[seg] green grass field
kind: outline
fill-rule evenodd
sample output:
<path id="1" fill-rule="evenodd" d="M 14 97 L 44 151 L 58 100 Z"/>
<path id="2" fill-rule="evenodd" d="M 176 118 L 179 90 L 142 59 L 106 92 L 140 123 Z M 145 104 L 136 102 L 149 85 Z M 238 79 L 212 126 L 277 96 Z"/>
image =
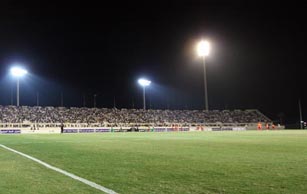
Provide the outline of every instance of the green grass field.
<path id="1" fill-rule="evenodd" d="M 122 133 L 43 135 L 0 135 L 0 143 L 7 146 L 37 158 L 52 165 L 97 183 L 115 191 L 121 193 L 237 193 L 307 193 L 307 131 L 244 131 L 240 132 L 205 132 L 141 133 Z M 59 193 L 71 194 L 101 193 L 101 192 L 84 184 L 42 166 L 28 159 L 0 147 L 0 193 L 20 193 L 25 194 L 40 193 L 48 193 L 52 194 Z"/>

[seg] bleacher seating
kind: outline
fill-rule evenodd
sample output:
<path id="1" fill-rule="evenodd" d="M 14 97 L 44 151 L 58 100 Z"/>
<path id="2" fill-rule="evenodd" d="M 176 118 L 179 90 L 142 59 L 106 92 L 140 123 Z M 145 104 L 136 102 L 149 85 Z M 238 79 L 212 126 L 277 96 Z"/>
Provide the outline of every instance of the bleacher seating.
<path id="1" fill-rule="evenodd" d="M 263 122 L 270 122 L 270 120 L 257 110 L 233 110 L 235 111 L 225 110 L 221 111 L 215 110 L 211 111 L 195 110 L 155 110 L 151 109 L 147 110 L 137 109 L 119 109 L 97 108 L 81 108 L 73 107 L 69 108 L 63 107 L 44 107 L 36 106 L 32 107 L 26 106 L 0 106 L 0 123 L 22 123 L 26 122 L 37 123 L 215 123 L 219 122 L 224 123 L 256 123 L 260 121 Z"/>

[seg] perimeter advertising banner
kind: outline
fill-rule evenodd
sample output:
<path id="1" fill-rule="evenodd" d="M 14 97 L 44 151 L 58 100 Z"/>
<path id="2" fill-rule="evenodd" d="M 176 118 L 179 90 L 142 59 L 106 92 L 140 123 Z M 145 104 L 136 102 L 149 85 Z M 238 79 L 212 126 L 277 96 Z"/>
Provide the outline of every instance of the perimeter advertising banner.
<path id="1" fill-rule="evenodd" d="M 0 129 L 0 134 L 20 134 L 21 132 L 21 130 L 19 129 L 2 129 L 1 131 Z"/>
<path id="2" fill-rule="evenodd" d="M 190 127 L 179 127 L 175 128 L 173 127 L 112 127 L 98 128 L 92 127 L 94 128 L 65 128 L 63 129 L 63 133 L 96 133 L 117 132 L 171 132 L 186 131 L 190 131 Z M 28 129 L 0 129 L 0 134 L 18 134 L 23 133 L 27 134 L 32 133 L 59 133 L 61 132 L 59 128 L 41 128 L 38 130 L 31 130 L 27 128 Z M 241 129 L 236 129 L 239 130 Z"/>
<path id="3" fill-rule="evenodd" d="M 78 129 L 65 129 L 64 128 L 63 133 L 78 133 Z"/>
<path id="4" fill-rule="evenodd" d="M 79 129 L 79 133 L 93 133 L 96 131 L 93 129 Z"/>
<path id="5" fill-rule="evenodd" d="M 184 131 L 189 131 L 190 129 L 191 128 L 185 127 L 179 127 L 175 128 L 171 127 L 155 127 L 152 129 L 156 132 L 169 132 Z"/>
<path id="6" fill-rule="evenodd" d="M 246 130 L 246 127 L 216 127 L 211 129 L 213 131 L 241 131 Z"/>
<path id="7" fill-rule="evenodd" d="M 64 128 L 63 133 L 95 133 L 110 132 L 110 129 L 105 128 L 93 129 L 84 128 L 80 129 L 74 129 L 70 128 L 72 129 L 65 129 Z"/>
<path id="8" fill-rule="evenodd" d="M 104 129 L 96 129 L 95 132 L 98 133 L 106 132 L 110 132 L 110 129 L 106 129 L 102 128 Z"/>

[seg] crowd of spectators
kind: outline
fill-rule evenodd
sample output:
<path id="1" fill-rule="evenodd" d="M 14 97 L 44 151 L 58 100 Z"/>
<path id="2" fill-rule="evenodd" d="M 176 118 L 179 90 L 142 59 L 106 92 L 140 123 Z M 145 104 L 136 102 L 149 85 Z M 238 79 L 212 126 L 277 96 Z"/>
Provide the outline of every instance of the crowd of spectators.
<path id="1" fill-rule="evenodd" d="M 200 110 L 155 110 L 151 109 L 147 110 L 137 109 L 125 109 L 93 108 L 87 108 L 83 107 L 81 108 L 73 107 L 69 108 L 63 107 L 44 107 L 36 106 L 32 107 L 26 106 L 0 106 L 0 123 L 23 123 L 28 122 L 35 123 L 156 123 L 154 124 L 163 123 L 214 123 L 218 122 L 225 123 L 246 123 L 269 122 L 269 119 L 257 110 L 221 110 L 223 111 L 215 110 L 206 111 Z"/>

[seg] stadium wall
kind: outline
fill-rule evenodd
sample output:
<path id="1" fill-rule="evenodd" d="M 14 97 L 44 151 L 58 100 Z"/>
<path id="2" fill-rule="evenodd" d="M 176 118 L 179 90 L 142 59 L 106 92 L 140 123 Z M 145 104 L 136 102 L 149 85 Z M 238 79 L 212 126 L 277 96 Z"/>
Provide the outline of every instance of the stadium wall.
<path id="1" fill-rule="evenodd" d="M 226 124 L 218 123 L 196 124 L 191 124 L 187 126 L 178 124 L 160 125 L 146 124 L 135 124 L 128 126 L 127 124 L 113 125 L 114 127 L 106 125 L 107 126 L 99 126 L 99 124 L 94 124 L 66 123 L 63 128 L 63 133 L 94 133 L 117 132 L 176 132 L 199 131 L 233 131 L 254 130 L 258 127 L 256 123 L 243 124 L 231 123 Z M 0 134 L 44 134 L 61 133 L 61 124 L 55 123 L 42 123 L 26 124 L 22 123 L 18 124 L 14 123 L 7 123 L 3 124 L 0 124 Z M 275 129 L 284 129 L 284 126 L 280 126 Z"/>

